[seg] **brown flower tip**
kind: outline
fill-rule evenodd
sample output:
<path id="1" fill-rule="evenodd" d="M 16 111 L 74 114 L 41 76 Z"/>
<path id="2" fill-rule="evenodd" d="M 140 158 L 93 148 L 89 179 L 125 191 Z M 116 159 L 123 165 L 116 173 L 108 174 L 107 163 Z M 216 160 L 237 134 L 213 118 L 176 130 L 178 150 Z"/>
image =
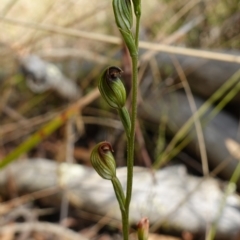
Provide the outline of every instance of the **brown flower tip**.
<path id="1" fill-rule="evenodd" d="M 111 66 L 113 67 L 109 67 L 106 72 L 106 75 L 107 79 L 112 81 L 116 80 L 116 79 L 121 77 L 121 75 L 123 72 L 119 67 Z"/>

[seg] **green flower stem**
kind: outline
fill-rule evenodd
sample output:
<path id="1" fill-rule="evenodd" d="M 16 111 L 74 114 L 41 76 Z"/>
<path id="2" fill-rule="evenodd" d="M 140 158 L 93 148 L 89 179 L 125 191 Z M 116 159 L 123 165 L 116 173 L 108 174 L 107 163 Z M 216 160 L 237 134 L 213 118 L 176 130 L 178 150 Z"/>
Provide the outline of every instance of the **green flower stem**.
<path id="1" fill-rule="evenodd" d="M 122 107 L 124 108 L 118 109 L 118 113 L 122 123 L 124 127 L 124 129 L 128 139 L 129 141 L 131 129 L 131 122 L 128 110 L 127 111 L 126 107 Z"/>
<path id="2" fill-rule="evenodd" d="M 128 220 L 128 216 L 125 209 L 125 198 L 123 190 L 120 182 L 118 178 L 116 177 L 115 177 L 111 180 L 115 193 L 116 197 L 118 201 L 121 212 L 122 218 L 123 236 L 124 240 L 128 240 L 129 231 Z"/>
<path id="3" fill-rule="evenodd" d="M 131 200 L 132 192 L 133 175 L 134 155 L 135 131 L 136 120 L 137 114 L 137 101 L 138 79 L 138 54 L 139 32 L 140 21 L 141 11 L 141 5 L 140 0 L 131 0 L 134 5 L 134 10 L 136 18 L 136 25 L 135 40 L 131 31 L 132 18 L 131 7 L 131 1 L 129 0 L 124 1 L 118 0 L 113 0 L 113 7 L 116 23 L 120 31 L 129 51 L 131 57 L 132 63 L 132 107 L 131 118 L 129 122 L 129 115 L 125 108 L 118 109 L 119 115 L 124 126 L 125 131 L 127 136 L 127 176 L 126 197 L 124 205 L 124 208 L 121 208 L 121 203 L 119 202 L 120 207 L 122 212 L 123 234 L 124 240 L 128 240 L 129 224 L 129 209 Z M 119 194 L 116 188 L 115 193 Z M 121 199 L 121 196 L 117 196 L 117 198 Z"/>
<path id="4" fill-rule="evenodd" d="M 137 99 L 138 79 L 138 72 L 137 68 L 138 64 L 138 55 L 132 55 L 132 104 L 131 125 L 131 130 L 127 148 L 128 151 L 127 156 L 127 170 L 128 168 L 127 177 L 127 184 L 126 197 L 125 208 L 128 220 L 129 223 L 129 208 L 131 199 L 132 191 L 133 174 L 134 156 L 134 152 L 135 134 L 135 130 L 137 111 Z"/>
<path id="5" fill-rule="evenodd" d="M 141 14 L 139 13 L 136 17 L 136 25 L 135 40 L 135 45 L 138 52 L 139 35 L 140 21 Z"/>
<path id="6" fill-rule="evenodd" d="M 123 190 L 120 182 L 118 178 L 116 177 L 112 178 L 111 180 L 114 190 L 115 194 L 117 198 L 121 211 L 124 211 L 125 213 L 125 198 Z"/>

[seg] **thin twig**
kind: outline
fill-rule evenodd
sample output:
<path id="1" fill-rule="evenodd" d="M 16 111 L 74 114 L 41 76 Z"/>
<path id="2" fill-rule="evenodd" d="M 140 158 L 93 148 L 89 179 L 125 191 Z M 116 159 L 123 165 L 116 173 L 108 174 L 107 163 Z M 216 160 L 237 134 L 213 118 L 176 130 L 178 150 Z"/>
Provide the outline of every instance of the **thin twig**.
<path id="1" fill-rule="evenodd" d="M 164 44 L 168 45 L 172 44 L 178 40 L 180 38 L 184 36 L 191 30 L 202 22 L 203 22 L 204 18 L 203 16 L 198 16 L 185 24 L 182 26 L 176 31 L 169 36 L 162 40 L 159 44 Z M 158 53 L 158 51 L 156 51 L 153 49 L 149 51 L 148 51 L 141 56 L 141 61 L 146 62 L 148 62 L 152 57 Z M 141 45 L 140 46 L 141 48 Z"/>
<path id="2" fill-rule="evenodd" d="M 123 43 L 120 38 L 108 35 L 92 33 L 78 30 L 61 27 L 55 25 L 45 24 L 39 24 L 15 19 L 4 17 L 0 14 L 0 20 L 10 24 L 46 31 L 56 33 L 74 37 L 83 38 L 108 43 L 120 45 Z M 188 48 L 179 47 L 162 44 L 154 43 L 143 41 L 139 41 L 139 47 L 143 49 L 153 50 L 159 52 L 165 52 L 175 54 L 179 54 L 183 55 L 196 57 L 209 59 L 228 62 L 233 62 L 240 63 L 240 56 L 230 54 L 214 52 L 203 50 L 199 50 Z"/>
<path id="3" fill-rule="evenodd" d="M 73 117 L 67 121 L 66 132 L 66 162 L 69 163 L 73 163 L 74 161 L 73 157 L 74 147 L 74 142 L 75 136 L 73 130 Z M 61 203 L 60 220 L 60 224 L 63 225 L 63 222 L 65 218 L 67 218 L 69 206 L 69 201 L 67 195 L 67 189 L 64 188 L 64 185 L 63 188 L 63 194 Z"/>

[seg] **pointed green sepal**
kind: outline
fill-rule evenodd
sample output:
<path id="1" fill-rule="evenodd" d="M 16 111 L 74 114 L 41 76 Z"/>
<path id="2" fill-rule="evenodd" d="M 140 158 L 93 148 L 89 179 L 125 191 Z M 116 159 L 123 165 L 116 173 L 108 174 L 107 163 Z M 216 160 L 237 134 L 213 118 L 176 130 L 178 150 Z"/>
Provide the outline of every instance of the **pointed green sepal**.
<path id="1" fill-rule="evenodd" d="M 137 49 L 135 43 L 134 36 L 133 38 L 132 32 L 127 32 L 122 29 L 119 28 L 119 30 L 121 34 L 128 49 L 131 56 L 137 55 L 138 54 Z"/>

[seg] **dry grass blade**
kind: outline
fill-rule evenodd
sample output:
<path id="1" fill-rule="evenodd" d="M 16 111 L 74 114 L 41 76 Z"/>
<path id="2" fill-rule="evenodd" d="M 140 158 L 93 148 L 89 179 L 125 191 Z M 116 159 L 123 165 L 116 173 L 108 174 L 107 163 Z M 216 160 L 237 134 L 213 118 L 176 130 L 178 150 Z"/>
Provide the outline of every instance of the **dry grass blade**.
<path id="1" fill-rule="evenodd" d="M 187 34 L 188 32 L 201 23 L 204 19 L 204 17 L 200 16 L 198 16 L 186 24 L 184 25 L 179 29 L 168 37 L 161 41 L 160 43 L 163 44 L 169 45 L 175 42 L 180 38 Z M 152 58 L 157 52 L 157 51 L 153 49 L 145 53 L 141 56 L 141 61 L 143 61 L 145 62 Z M 140 46 L 141 48 L 141 43 Z M 164 53 L 164 50 L 163 51 Z"/>
<path id="2" fill-rule="evenodd" d="M 0 168 L 4 167 L 13 161 L 17 158 L 22 154 L 29 151 L 31 149 L 37 144 L 43 140 L 43 138 L 48 136 L 58 128 L 79 111 L 80 108 L 82 108 L 100 96 L 98 89 L 96 89 L 92 91 L 87 95 L 82 98 L 77 102 L 71 105 L 66 111 L 62 113 L 52 120 L 38 131 L 27 139 L 27 140 L 20 145 L 8 155 L 0 162 Z"/>
<path id="3" fill-rule="evenodd" d="M 240 70 L 239 70 L 208 99 L 198 110 L 180 129 L 174 136 L 162 155 L 161 154 L 155 162 L 153 167 L 158 168 L 178 154 L 191 140 L 191 137 L 186 137 L 194 122 L 195 117 L 201 119 L 208 109 L 217 101 L 224 96 L 224 97 L 220 102 L 211 112 L 208 116 L 206 121 L 213 119 L 216 114 L 223 109 L 223 108 L 240 90 L 240 81 L 239 83 Z M 227 93 L 225 92 L 230 91 Z M 179 141 L 182 140 L 182 142 Z"/>
<path id="4" fill-rule="evenodd" d="M 206 148 L 204 139 L 203 132 L 199 117 L 195 114 L 197 111 L 197 107 L 191 90 L 186 77 L 180 64 L 177 59 L 173 56 L 172 59 L 174 65 L 178 73 L 180 79 L 182 83 L 186 93 L 189 103 L 193 116 L 195 128 L 196 128 L 197 135 L 199 146 L 202 164 L 202 165 L 204 176 L 207 176 L 209 173 L 208 162 Z"/>
<path id="5" fill-rule="evenodd" d="M 121 44 L 121 39 L 116 37 L 101 34 L 93 33 L 72 29 L 62 27 L 54 25 L 48 24 L 41 24 L 30 22 L 19 20 L 14 19 L 1 16 L 0 15 L 0 20 L 1 20 L 7 23 L 16 25 L 29 28 L 56 33 L 65 35 L 75 37 L 83 38 L 92 40 L 115 44 Z"/>
<path id="6" fill-rule="evenodd" d="M 65 35 L 75 37 L 83 38 L 102 42 L 120 45 L 122 42 L 120 38 L 108 35 L 92 33 L 78 30 L 60 27 L 55 25 L 45 24 L 40 24 L 9 18 L 0 15 L 0 20 L 1 20 L 7 23 L 21 26 L 29 28 L 41 30 Z M 230 54 L 214 52 L 203 50 L 199 50 L 187 48 L 170 46 L 163 44 L 152 43 L 148 42 L 140 41 L 139 43 L 139 47 L 145 49 L 149 50 L 166 52 L 174 54 L 179 54 L 188 56 L 192 56 L 201 58 L 212 59 L 221 61 L 232 62 L 240 63 L 240 56 Z"/>
<path id="7" fill-rule="evenodd" d="M 174 54 L 178 54 L 187 56 L 191 56 L 196 57 L 210 59 L 221 61 L 232 62 L 240 63 L 240 56 L 229 54 L 213 52 L 209 51 L 192 49 L 188 48 L 178 47 L 170 46 L 162 44 L 157 44 L 146 42 L 140 41 L 139 43 L 139 47 L 145 49 L 157 51 L 161 52 L 165 52 Z"/>

